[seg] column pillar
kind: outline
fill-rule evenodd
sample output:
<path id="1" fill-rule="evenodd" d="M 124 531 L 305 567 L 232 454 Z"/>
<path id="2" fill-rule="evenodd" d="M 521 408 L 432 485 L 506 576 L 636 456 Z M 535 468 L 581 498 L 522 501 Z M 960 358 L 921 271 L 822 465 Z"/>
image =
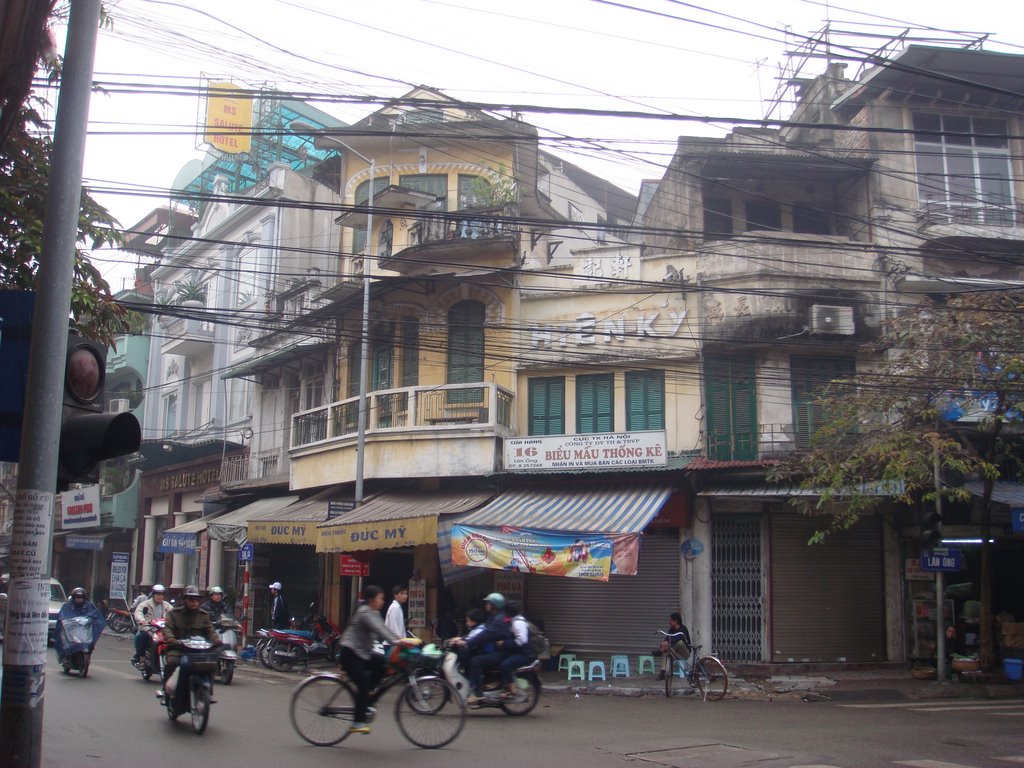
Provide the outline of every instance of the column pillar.
<path id="1" fill-rule="evenodd" d="M 223 577 L 223 541 L 218 540 L 208 539 L 209 554 L 208 557 L 208 587 L 217 586 L 223 587 L 222 581 Z"/>
<path id="2" fill-rule="evenodd" d="M 156 550 L 156 520 L 152 515 L 147 515 L 144 519 L 143 547 L 142 560 L 140 571 L 140 582 L 145 589 L 155 584 L 154 573 L 154 557 Z"/>
<path id="3" fill-rule="evenodd" d="M 171 588 L 178 589 L 185 587 L 184 581 L 186 564 L 186 556 L 181 554 L 172 554 L 172 565 Z M 184 524 L 187 520 L 187 516 L 184 512 L 178 511 L 173 513 L 174 523 L 174 527 Z"/>

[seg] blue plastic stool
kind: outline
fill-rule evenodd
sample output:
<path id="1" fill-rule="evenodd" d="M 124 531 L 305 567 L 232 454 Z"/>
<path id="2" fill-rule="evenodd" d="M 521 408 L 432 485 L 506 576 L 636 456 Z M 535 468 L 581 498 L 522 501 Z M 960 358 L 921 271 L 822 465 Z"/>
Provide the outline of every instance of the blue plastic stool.
<path id="1" fill-rule="evenodd" d="M 600 660 L 589 661 L 588 680 L 593 681 L 599 677 L 602 681 L 606 681 L 606 670 L 604 661 Z"/>
<path id="2" fill-rule="evenodd" d="M 571 661 L 576 661 L 576 655 L 571 653 L 564 653 L 559 655 L 558 671 L 567 670 Z"/>
<path id="3" fill-rule="evenodd" d="M 627 655 L 611 655 L 611 671 L 613 678 L 621 676 L 630 677 L 629 668 L 629 660 Z"/>
<path id="4" fill-rule="evenodd" d="M 642 675 L 646 673 L 653 675 L 655 674 L 655 670 L 654 657 L 650 655 L 640 655 L 638 658 L 637 674 Z"/>
<path id="5" fill-rule="evenodd" d="M 568 673 L 567 679 L 570 680 L 574 679 L 585 680 L 585 664 L 583 660 L 574 659 L 569 661 L 567 669 Z"/>
<path id="6" fill-rule="evenodd" d="M 687 675 L 689 670 L 689 666 L 687 661 L 682 659 L 675 660 L 676 672 L 677 677 L 685 679 Z"/>

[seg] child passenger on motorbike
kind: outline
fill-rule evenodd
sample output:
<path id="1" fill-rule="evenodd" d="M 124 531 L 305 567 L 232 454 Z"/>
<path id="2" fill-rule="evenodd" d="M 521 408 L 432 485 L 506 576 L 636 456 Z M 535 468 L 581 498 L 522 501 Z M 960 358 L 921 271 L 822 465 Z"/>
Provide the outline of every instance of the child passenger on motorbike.
<path id="1" fill-rule="evenodd" d="M 187 663 L 182 663 L 182 657 L 187 654 L 179 647 L 182 640 L 197 635 L 201 636 L 212 643 L 214 648 L 221 645 L 221 641 L 207 613 L 200 608 L 201 594 L 195 585 L 188 585 L 182 593 L 183 605 L 171 609 L 167 614 L 163 633 L 165 643 L 168 647 L 166 673 L 168 680 L 176 668 L 180 668 L 174 691 L 173 710 L 179 714 L 188 710 L 189 685 L 188 680 L 190 671 Z"/>
<path id="2" fill-rule="evenodd" d="M 469 667 L 469 682 L 472 694 L 466 698 L 466 704 L 476 704 L 483 701 L 482 685 L 485 669 L 498 668 L 506 653 L 499 649 L 502 643 L 512 638 L 510 622 L 504 611 L 506 598 L 499 593 L 490 593 L 484 600 L 485 606 L 490 614 L 490 618 L 483 631 L 469 638 L 452 640 L 452 644 L 457 648 L 462 647 L 470 652 Z M 489 651 L 485 650 L 488 644 L 494 645 L 495 650 Z"/>
<path id="3" fill-rule="evenodd" d="M 515 679 L 515 670 L 532 662 L 536 657 L 529 640 L 529 626 L 526 618 L 522 615 L 520 603 L 515 600 L 509 600 L 506 607 L 510 618 L 512 638 L 505 641 L 502 649 L 506 654 L 500 665 L 502 682 L 509 695 L 517 698 L 521 693 L 517 690 Z"/>

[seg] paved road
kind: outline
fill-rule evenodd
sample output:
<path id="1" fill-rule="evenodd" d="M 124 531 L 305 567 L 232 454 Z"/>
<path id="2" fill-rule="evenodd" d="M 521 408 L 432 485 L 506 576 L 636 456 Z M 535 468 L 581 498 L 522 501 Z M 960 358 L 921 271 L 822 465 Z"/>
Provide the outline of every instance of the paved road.
<path id="1" fill-rule="evenodd" d="M 325 749 L 308 746 L 293 733 L 287 714 L 290 693 L 299 678 L 242 671 L 231 686 L 219 686 L 208 732 L 197 738 L 185 723 L 169 723 L 154 696 L 155 684 L 144 683 L 128 662 L 129 644 L 104 637 L 87 679 L 65 677 L 52 663 L 47 675 L 44 733 L 44 765 L 56 767 L 155 768 L 199 764 L 213 768 L 236 768 L 240 765 L 297 768 L 335 764 L 452 768 L 464 766 L 585 766 L 589 768 L 624 768 L 628 765 L 711 768 L 755 765 L 759 768 L 908 766 L 912 768 L 1002 768 L 1024 764 L 1024 700 L 865 701 L 849 704 L 729 700 L 706 704 L 692 698 L 551 695 L 527 718 L 510 718 L 494 710 L 474 713 L 461 737 L 445 750 L 421 751 L 404 740 L 391 716 L 392 693 L 385 699 L 373 735 L 351 737 L 338 747 Z"/>

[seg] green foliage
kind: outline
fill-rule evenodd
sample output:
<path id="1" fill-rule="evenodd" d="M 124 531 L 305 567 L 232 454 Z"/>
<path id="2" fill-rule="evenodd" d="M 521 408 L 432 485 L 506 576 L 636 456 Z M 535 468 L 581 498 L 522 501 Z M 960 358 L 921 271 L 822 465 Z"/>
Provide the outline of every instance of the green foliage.
<path id="1" fill-rule="evenodd" d="M 0 287 L 19 290 L 37 290 L 36 282 L 43 239 L 43 225 L 52 154 L 52 143 L 46 123 L 32 106 L 26 105 L 21 108 L 20 120 L 0 146 Z M 127 311 L 114 302 L 109 286 L 82 249 L 116 246 L 121 242 L 116 222 L 108 211 L 83 190 L 70 313 L 75 328 L 84 336 L 110 344 L 114 336 L 127 330 Z"/>
<path id="2" fill-rule="evenodd" d="M 969 293 L 907 309 L 891 323 L 882 347 L 872 350 L 884 356 L 871 371 L 860 370 L 855 378 L 834 382 L 816 401 L 829 418 L 813 436 L 811 450 L 793 455 L 771 470 L 770 479 L 791 481 L 821 492 L 817 497 L 793 499 L 793 503 L 806 512 L 832 511 L 830 526 L 817 533 L 812 542 L 823 542 L 831 532 L 849 527 L 879 502 L 878 482 L 892 484 L 892 497 L 909 504 L 934 503 L 936 495 L 934 476 L 936 456 L 943 475 L 995 480 L 1005 465 L 1020 465 L 1018 447 L 1024 409 L 1024 353 L 1019 342 L 1024 336 L 1024 291 Z M 942 490 L 944 499 L 969 500 L 964 488 L 946 486 Z M 941 417 L 954 403 L 966 414 L 955 422 Z"/>

